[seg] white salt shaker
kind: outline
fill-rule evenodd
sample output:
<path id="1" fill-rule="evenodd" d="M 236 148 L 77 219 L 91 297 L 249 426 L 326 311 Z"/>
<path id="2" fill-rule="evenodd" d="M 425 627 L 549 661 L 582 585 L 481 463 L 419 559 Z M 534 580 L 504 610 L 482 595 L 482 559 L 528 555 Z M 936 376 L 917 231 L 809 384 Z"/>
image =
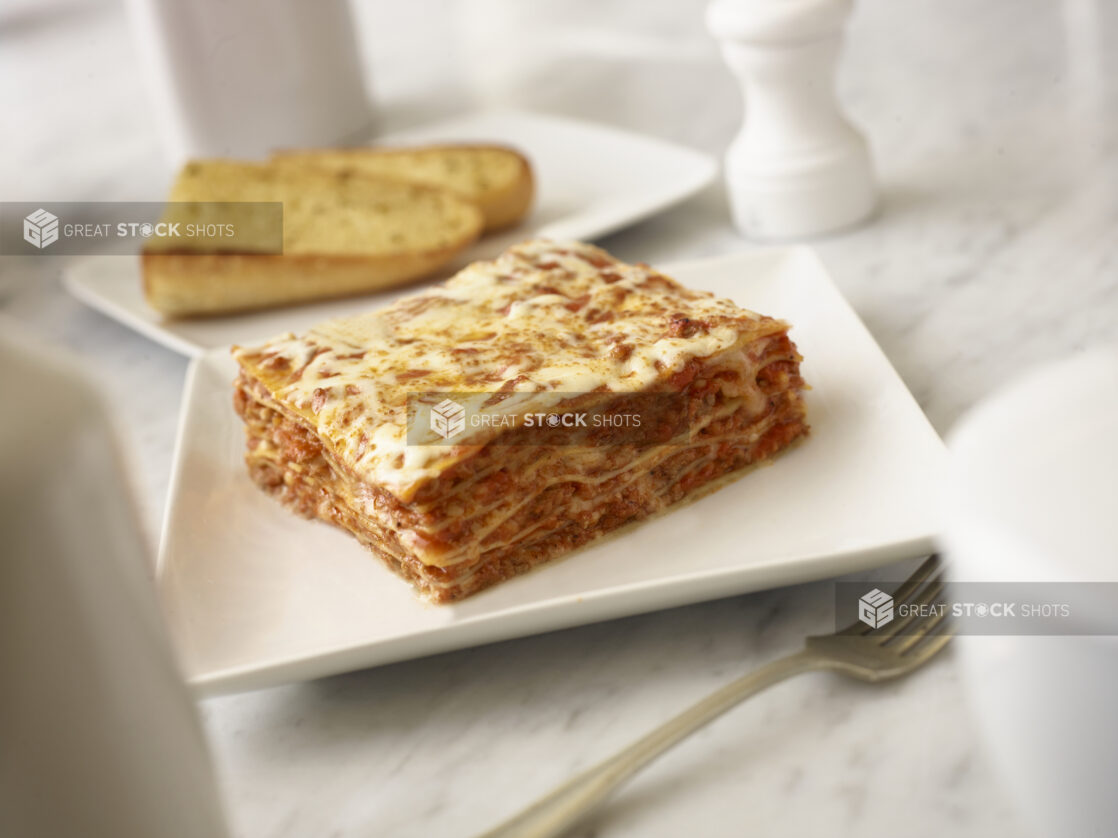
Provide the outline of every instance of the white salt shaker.
<path id="1" fill-rule="evenodd" d="M 744 235 L 759 239 L 784 239 L 808 237 L 855 225 L 872 214 L 876 201 L 872 163 L 866 141 L 840 110 L 835 91 L 835 70 L 841 46 L 842 27 L 851 10 L 853 0 L 714 0 L 707 9 L 707 27 L 720 42 L 723 55 L 742 87 L 747 110 L 741 130 L 728 149 L 725 160 L 725 176 L 735 224 Z"/>

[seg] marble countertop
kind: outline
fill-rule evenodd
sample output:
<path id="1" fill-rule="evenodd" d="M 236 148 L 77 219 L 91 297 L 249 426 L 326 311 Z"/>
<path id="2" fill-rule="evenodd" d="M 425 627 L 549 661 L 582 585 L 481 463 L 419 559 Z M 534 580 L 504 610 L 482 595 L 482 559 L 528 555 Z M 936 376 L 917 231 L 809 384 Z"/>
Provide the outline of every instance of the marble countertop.
<path id="1" fill-rule="evenodd" d="M 988 390 L 1029 365 L 1118 337 L 1118 50 L 1118 9 L 1100 0 L 863 1 L 853 16 L 839 81 L 842 100 L 871 139 L 884 198 L 878 218 L 855 231 L 815 242 L 821 257 L 941 433 Z M 237 836 L 469 836 L 744 671 L 791 650 L 830 621 L 830 584 L 820 582 L 712 602 L 325 679 L 200 703 Z M 819 673 L 779 685 L 692 738 L 637 778 L 580 834 L 607 837 L 808 835 L 1017 836 L 1024 831 L 994 781 L 964 702 L 951 651 L 908 680 L 872 688 Z M 395 129 L 496 102 L 601 121 L 721 153 L 741 122 L 739 94 L 702 25 L 703 2 L 565 0 L 518 4 L 511 0 L 431 0 L 407 5 L 378 0 L 357 7 L 381 126 Z M 159 200 L 168 180 L 119 4 L 10 1 L 0 13 L 0 102 L 6 115 L 0 193 L 4 200 Z M 123 421 L 134 480 L 152 545 L 158 533 L 186 361 L 83 307 L 61 290 L 56 257 L 0 259 L 0 311 L 83 356 Z M 666 261 L 735 251 L 751 246 L 734 233 L 720 186 L 602 243 L 621 258 Z"/>

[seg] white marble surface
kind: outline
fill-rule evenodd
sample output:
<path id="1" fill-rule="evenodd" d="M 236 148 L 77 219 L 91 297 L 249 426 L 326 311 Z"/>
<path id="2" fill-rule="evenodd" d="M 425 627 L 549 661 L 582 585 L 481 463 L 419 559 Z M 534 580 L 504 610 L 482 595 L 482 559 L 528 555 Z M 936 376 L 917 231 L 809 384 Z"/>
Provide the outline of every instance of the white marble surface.
<path id="1" fill-rule="evenodd" d="M 1118 8 L 1102 0 L 864 1 L 854 13 L 840 81 L 841 96 L 871 139 L 882 181 L 883 210 L 869 226 L 817 243 L 823 259 L 941 432 L 988 389 L 1027 365 L 1118 336 L 1118 50 Z M 798 647 L 801 636 L 827 626 L 831 588 L 822 582 L 597 625 L 253 694 L 207 700 L 202 705 L 237 836 L 463 836 L 475 832 L 744 670 Z M 1013 836 L 1024 834 L 989 772 L 962 700 L 954 657 L 949 653 L 908 681 L 873 688 L 818 674 L 785 683 L 734 712 L 641 774 L 582 834 L 586 836 L 904 835 Z M 402 4 L 378 0 L 358 7 L 383 126 L 399 128 L 493 101 L 613 123 L 714 151 L 725 148 L 741 117 L 737 91 L 701 25 L 703 2 L 439 0 Z M 160 199 L 167 179 L 117 3 L 8 0 L 0 10 L 0 199 Z M 77 304 L 60 290 L 58 258 L 0 259 L 0 311 L 83 355 L 122 417 L 151 542 L 160 524 L 185 361 Z M 750 246 L 733 234 L 721 189 L 604 241 L 620 257 L 658 261 L 727 252 Z"/>

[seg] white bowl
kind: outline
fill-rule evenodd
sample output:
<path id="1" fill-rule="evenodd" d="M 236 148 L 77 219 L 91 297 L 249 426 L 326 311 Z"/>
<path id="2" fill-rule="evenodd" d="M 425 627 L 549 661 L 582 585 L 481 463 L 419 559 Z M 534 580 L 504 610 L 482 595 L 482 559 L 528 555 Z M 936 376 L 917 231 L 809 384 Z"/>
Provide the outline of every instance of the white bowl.
<path id="1" fill-rule="evenodd" d="M 958 580 L 1049 583 L 1118 582 L 1118 350 L 1109 347 L 1044 367 L 1001 390 L 966 417 L 951 436 L 943 541 Z M 1118 834 L 1118 637 L 1081 635 L 1053 637 L 1018 636 L 960 637 L 958 643 L 970 700 L 991 759 L 1025 818 L 1039 836 L 1110 836 Z M 1074 617 L 1088 633 L 1118 608 L 1110 587 L 1100 586 L 1096 597 Z"/>
<path id="2" fill-rule="evenodd" d="M 3 536 L 0 583 L 0 731 L 4 781 L 0 789 L 0 835 L 217 838 L 226 834 L 221 803 L 196 709 L 184 685 L 159 614 L 148 559 L 136 521 L 113 428 L 85 372 L 20 331 L 12 320 L 0 317 L 0 403 L 10 407 L 0 425 L 0 526 Z"/>

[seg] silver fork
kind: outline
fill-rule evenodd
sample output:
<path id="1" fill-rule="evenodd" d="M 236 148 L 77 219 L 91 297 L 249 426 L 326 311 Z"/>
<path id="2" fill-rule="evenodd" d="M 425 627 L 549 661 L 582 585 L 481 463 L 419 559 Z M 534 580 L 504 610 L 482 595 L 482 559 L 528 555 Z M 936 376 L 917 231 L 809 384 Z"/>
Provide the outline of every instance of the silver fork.
<path id="1" fill-rule="evenodd" d="M 830 670 L 871 683 L 902 677 L 923 665 L 943 648 L 953 635 L 945 618 L 948 608 L 928 609 L 907 608 L 906 614 L 875 630 L 858 622 L 834 634 L 808 637 L 803 650 L 769 663 L 725 686 L 640 739 L 621 752 L 577 776 L 480 838 L 556 838 L 600 806 L 618 787 L 661 754 L 746 699 L 768 687 L 793 676 L 810 671 Z M 930 556 L 893 594 L 895 614 L 902 603 L 916 606 L 938 604 L 944 587 L 942 565 L 937 555 Z M 932 614 L 917 618 L 917 612 Z"/>

